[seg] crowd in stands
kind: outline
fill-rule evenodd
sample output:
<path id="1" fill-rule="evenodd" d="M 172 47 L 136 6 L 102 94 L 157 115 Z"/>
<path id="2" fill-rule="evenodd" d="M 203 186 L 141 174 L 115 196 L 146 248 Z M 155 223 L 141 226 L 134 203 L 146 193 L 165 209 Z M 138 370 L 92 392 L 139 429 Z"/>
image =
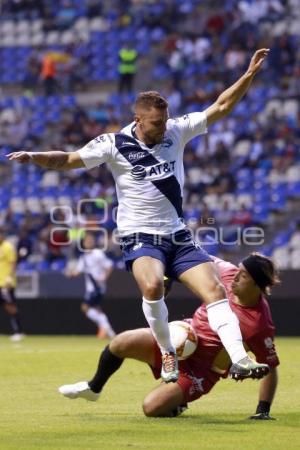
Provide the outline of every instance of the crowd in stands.
<path id="1" fill-rule="evenodd" d="M 105 166 L 87 172 L 80 169 L 66 173 L 45 171 L 33 166 L 26 167 L 7 163 L 5 156 L 9 152 L 25 148 L 33 151 L 55 149 L 70 151 L 76 150 L 101 133 L 116 131 L 132 120 L 131 105 L 137 92 L 120 93 L 117 88 L 119 52 L 125 42 L 130 41 L 140 58 L 150 59 L 149 77 L 137 70 L 136 78 L 145 79 L 145 89 L 159 89 L 169 102 L 171 116 L 202 110 L 214 101 L 220 93 L 244 72 L 255 49 L 262 47 L 271 48 L 268 60 L 245 97 L 228 117 L 210 128 L 208 135 L 191 141 L 185 151 L 186 186 L 184 199 L 186 219 L 193 230 L 199 230 L 211 253 L 234 251 L 239 230 L 252 225 L 268 227 L 277 216 L 289 210 L 290 202 L 300 200 L 300 112 L 299 103 L 300 81 L 300 13 L 294 0 L 228 0 L 200 1 L 193 0 L 113 1 L 73 0 L 13 1 L 3 0 L 1 14 L 2 31 L 14 23 L 10 41 L 0 31 L 1 84 L 18 83 L 23 86 L 23 96 L 0 96 L 0 222 L 5 224 L 10 234 L 15 235 L 21 269 L 62 269 L 70 257 L 76 256 L 82 227 L 94 227 L 98 220 L 109 235 L 108 253 L 119 263 L 120 253 L 113 237 L 116 198 L 113 179 Z M 263 250 L 269 254 L 283 250 L 278 259 L 296 267 L 300 266 L 299 228 L 296 221 Z M 78 100 L 78 92 L 87 88 L 101 89 L 101 81 L 111 83 L 114 91 L 97 104 L 83 105 Z M 211 233 L 212 226 L 222 230 L 222 242 Z M 92 200 L 77 206 L 82 198 L 104 200 L 104 204 Z M 58 205 L 62 207 L 51 215 L 52 208 Z M 37 25 L 27 29 L 25 23 Z M 23 33 L 24 45 L 19 40 Z M 108 218 L 103 220 L 104 209 Z M 23 31 L 18 25 L 23 22 Z"/>

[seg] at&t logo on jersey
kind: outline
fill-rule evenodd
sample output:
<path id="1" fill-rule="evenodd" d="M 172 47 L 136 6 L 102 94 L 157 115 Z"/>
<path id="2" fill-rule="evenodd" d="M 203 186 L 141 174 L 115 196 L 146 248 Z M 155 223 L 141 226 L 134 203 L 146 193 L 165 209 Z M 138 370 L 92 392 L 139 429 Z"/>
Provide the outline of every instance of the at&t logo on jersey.
<path id="1" fill-rule="evenodd" d="M 131 176 L 136 180 L 140 180 L 144 179 L 148 174 L 150 178 L 151 176 L 165 174 L 170 172 L 174 172 L 175 166 L 175 161 L 171 161 L 169 162 L 160 163 L 151 167 L 150 167 L 147 172 L 146 168 L 140 165 L 136 165 L 131 171 Z"/>
<path id="2" fill-rule="evenodd" d="M 131 175 L 133 179 L 137 180 L 141 180 L 145 178 L 147 173 L 145 168 L 143 166 L 139 165 L 136 165 L 131 171 Z"/>

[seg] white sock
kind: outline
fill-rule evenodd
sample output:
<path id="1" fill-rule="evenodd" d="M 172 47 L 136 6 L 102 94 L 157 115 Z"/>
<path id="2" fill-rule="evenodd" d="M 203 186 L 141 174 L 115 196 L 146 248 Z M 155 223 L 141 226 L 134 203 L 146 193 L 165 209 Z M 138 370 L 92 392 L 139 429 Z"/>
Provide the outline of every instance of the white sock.
<path id="1" fill-rule="evenodd" d="M 206 306 L 209 324 L 213 331 L 217 333 L 222 343 L 229 355 L 232 363 L 236 363 L 248 355 L 244 349 L 242 337 L 237 316 L 233 312 L 230 307 L 227 299 L 223 299 Z"/>
<path id="2" fill-rule="evenodd" d="M 170 339 L 170 333 L 168 323 L 168 310 L 163 297 L 161 299 L 154 301 L 150 301 L 143 297 L 143 301 L 142 306 L 145 317 L 156 340 L 159 346 L 162 353 L 171 352 L 175 351 Z"/>
<path id="3" fill-rule="evenodd" d="M 106 332 L 109 338 L 111 338 L 115 336 L 116 334 L 113 329 L 109 321 L 107 316 L 103 312 L 99 312 L 99 327 L 104 329 Z"/>
<path id="4" fill-rule="evenodd" d="M 95 323 L 99 326 L 100 326 L 99 319 L 99 314 L 100 314 L 98 310 L 94 308 L 89 308 L 86 313 L 86 316 Z"/>
<path id="5" fill-rule="evenodd" d="M 115 333 L 110 324 L 106 315 L 102 312 L 101 312 L 94 308 L 89 308 L 87 312 L 86 311 L 86 316 L 91 320 L 97 324 L 99 328 L 103 328 L 107 333 L 108 337 L 114 337 Z"/>

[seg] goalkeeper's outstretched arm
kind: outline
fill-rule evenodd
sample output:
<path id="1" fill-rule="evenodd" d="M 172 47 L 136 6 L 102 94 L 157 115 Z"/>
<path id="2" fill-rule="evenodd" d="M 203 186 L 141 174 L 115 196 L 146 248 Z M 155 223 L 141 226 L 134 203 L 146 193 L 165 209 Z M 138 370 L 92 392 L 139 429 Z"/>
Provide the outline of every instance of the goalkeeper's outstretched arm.
<path id="1" fill-rule="evenodd" d="M 278 373 L 277 368 L 271 368 L 270 373 L 266 377 L 261 380 L 260 384 L 259 395 L 259 399 L 256 411 L 256 413 L 250 417 L 251 419 L 266 420 L 274 419 L 269 415 L 271 406 L 276 392 L 278 381 Z"/>

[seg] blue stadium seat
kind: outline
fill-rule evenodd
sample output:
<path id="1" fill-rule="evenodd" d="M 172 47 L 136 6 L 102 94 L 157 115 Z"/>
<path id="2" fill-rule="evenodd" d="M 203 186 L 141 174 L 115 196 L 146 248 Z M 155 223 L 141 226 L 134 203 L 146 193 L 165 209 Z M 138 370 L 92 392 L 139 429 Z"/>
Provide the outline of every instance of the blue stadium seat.
<path id="1" fill-rule="evenodd" d="M 290 239 L 292 232 L 293 231 L 287 230 L 289 231 L 284 231 L 277 234 L 273 241 L 273 246 L 275 247 L 279 247 L 287 245 Z"/>
<path id="2" fill-rule="evenodd" d="M 35 267 L 37 271 L 46 271 L 50 270 L 50 263 L 48 261 L 44 260 L 45 261 L 38 262 Z"/>
<path id="3" fill-rule="evenodd" d="M 57 259 L 57 260 L 52 262 L 50 265 L 50 269 L 54 271 L 61 271 L 65 269 L 66 265 L 66 260 L 64 259 Z"/>
<path id="4" fill-rule="evenodd" d="M 241 181 L 237 181 L 236 192 L 236 194 L 240 194 L 249 193 L 249 190 L 251 190 L 251 180 L 243 180 Z"/>
<path id="5" fill-rule="evenodd" d="M 274 193 L 272 194 L 271 195 L 270 204 L 270 208 L 274 211 L 281 211 L 285 209 L 286 207 L 287 202 L 286 195 L 282 194 Z"/>
<path id="6" fill-rule="evenodd" d="M 296 182 L 294 182 L 288 183 L 287 187 L 287 191 L 286 192 L 288 197 L 297 198 L 299 198 L 300 196 L 300 181 Z"/>
<path id="7" fill-rule="evenodd" d="M 253 223 L 258 223 L 262 225 L 266 225 L 269 219 L 269 205 L 268 203 L 264 203 L 266 204 L 255 205 L 253 209 L 253 215 L 252 217 Z"/>
<path id="8" fill-rule="evenodd" d="M 35 270 L 35 265 L 32 263 L 28 261 L 20 261 L 17 266 L 18 271 L 23 272 L 21 271 L 29 272 Z"/>
<path id="9" fill-rule="evenodd" d="M 251 182 L 252 176 L 252 172 L 250 169 L 246 168 L 241 168 L 243 169 L 239 169 L 236 173 L 236 177 L 237 181 L 243 181 L 247 183 Z"/>

